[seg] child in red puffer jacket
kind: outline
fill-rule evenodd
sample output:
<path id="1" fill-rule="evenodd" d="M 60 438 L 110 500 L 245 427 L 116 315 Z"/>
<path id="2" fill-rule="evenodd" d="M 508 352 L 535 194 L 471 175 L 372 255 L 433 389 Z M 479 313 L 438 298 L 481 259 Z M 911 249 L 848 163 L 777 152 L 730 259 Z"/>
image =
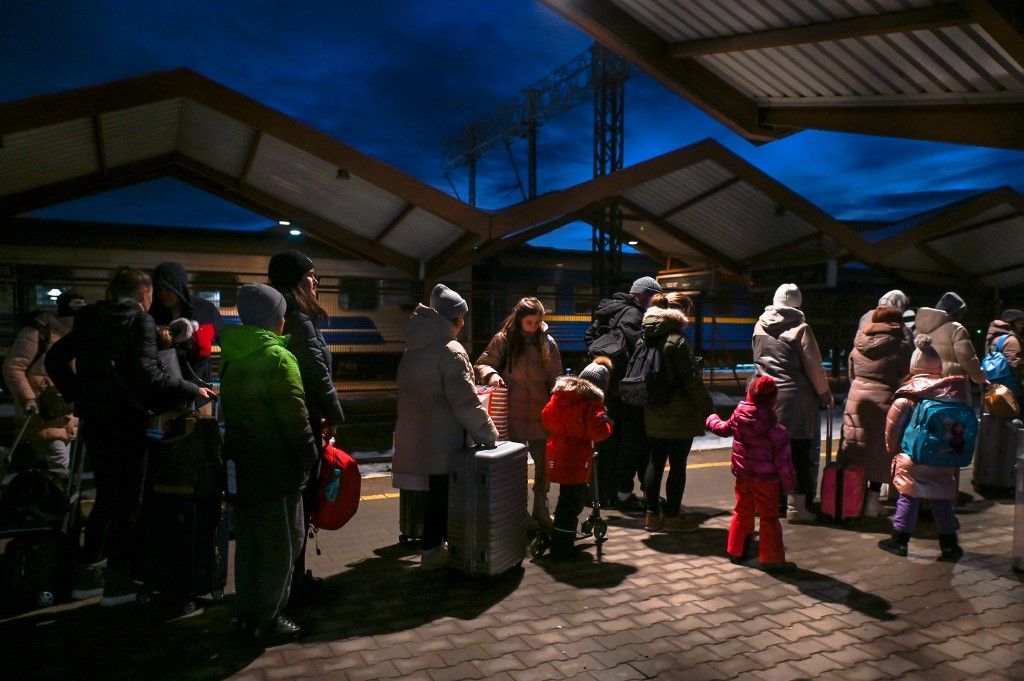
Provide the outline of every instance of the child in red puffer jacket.
<path id="1" fill-rule="evenodd" d="M 795 487 L 795 475 L 791 460 L 789 433 L 785 427 L 777 423 L 774 407 L 778 389 L 772 377 L 762 376 L 750 383 L 745 401 L 740 402 L 730 419 L 724 421 L 716 414 L 711 414 L 706 421 L 707 428 L 719 436 L 734 436 L 731 467 L 735 480 L 736 504 L 728 536 L 727 552 L 736 563 L 747 558 L 747 543 L 754 529 L 754 513 L 760 516 L 759 560 L 765 570 L 771 572 L 790 571 L 796 566 L 786 562 L 779 513 L 780 492 L 790 494 Z"/>
<path id="2" fill-rule="evenodd" d="M 612 426 L 604 407 L 604 392 L 607 388 L 612 364 L 608 358 L 598 357 L 581 372 L 579 377 L 563 376 L 557 379 L 550 399 L 541 412 L 541 422 L 549 434 L 546 444 L 546 460 L 548 481 L 559 484 L 559 497 L 555 511 L 551 555 L 555 559 L 571 559 L 579 515 L 585 506 L 592 467 L 594 443 L 607 439 L 612 434 Z"/>

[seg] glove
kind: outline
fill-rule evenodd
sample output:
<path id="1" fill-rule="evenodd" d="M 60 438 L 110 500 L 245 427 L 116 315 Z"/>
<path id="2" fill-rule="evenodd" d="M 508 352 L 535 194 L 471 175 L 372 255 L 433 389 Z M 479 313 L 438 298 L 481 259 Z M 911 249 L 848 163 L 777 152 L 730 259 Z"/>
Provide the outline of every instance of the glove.
<path id="1" fill-rule="evenodd" d="M 31 416 L 39 412 L 38 403 L 34 400 L 29 400 L 24 406 L 24 412 L 26 416 Z"/>
<path id="2" fill-rule="evenodd" d="M 199 326 L 198 321 L 182 318 L 178 318 L 171 321 L 168 325 L 168 330 L 171 336 L 172 345 L 180 345 L 189 341 L 194 333 L 198 330 Z"/>
<path id="3" fill-rule="evenodd" d="M 825 391 L 818 396 L 819 400 L 819 403 L 822 408 L 831 408 L 835 406 L 834 398 L 830 391 Z"/>

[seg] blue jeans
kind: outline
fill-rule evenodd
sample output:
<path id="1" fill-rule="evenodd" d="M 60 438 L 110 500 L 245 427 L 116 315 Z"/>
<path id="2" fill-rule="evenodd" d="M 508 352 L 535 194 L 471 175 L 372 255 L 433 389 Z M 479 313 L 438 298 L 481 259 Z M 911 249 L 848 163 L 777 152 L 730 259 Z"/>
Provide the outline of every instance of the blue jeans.
<path id="1" fill-rule="evenodd" d="M 644 478 L 644 491 L 649 513 L 658 513 L 661 509 L 666 516 L 679 515 L 686 481 L 686 463 L 693 442 L 693 438 L 673 439 L 648 437 L 648 450 L 650 458 Z M 669 474 L 666 483 L 666 505 L 660 508 L 660 489 L 666 462 L 669 466 Z"/>

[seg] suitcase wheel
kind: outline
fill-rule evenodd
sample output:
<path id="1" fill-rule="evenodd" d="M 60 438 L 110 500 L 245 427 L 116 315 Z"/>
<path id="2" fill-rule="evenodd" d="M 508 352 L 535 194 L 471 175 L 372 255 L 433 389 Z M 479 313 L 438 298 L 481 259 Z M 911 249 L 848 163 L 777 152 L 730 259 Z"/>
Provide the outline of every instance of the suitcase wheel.
<path id="1" fill-rule="evenodd" d="M 539 533 L 532 538 L 529 545 L 529 553 L 532 558 L 538 558 L 542 556 L 549 547 L 550 541 L 546 535 L 542 533 Z"/>
<path id="2" fill-rule="evenodd" d="M 593 534 L 596 539 L 602 539 L 606 536 L 608 525 L 607 521 L 602 518 L 595 520 L 593 528 Z"/>
<path id="3" fill-rule="evenodd" d="M 54 593 L 50 591 L 40 591 L 36 597 L 36 602 L 39 607 L 47 607 L 53 605 L 55 601 Z"/>
<path id="4" fill-rule="evenodd" d="M 193 600 L 189 600 L 184 603 L 183 610 L 183 615 L 190 615 L 196 612 L 197 608 L 196 602 Z"/>
<path id="5" fill-rule="evenodd" d="M 212 600 L 219 602 L 225 598 L 225 593 L 223 589 L 216 589 L 211 592 L 211 596 Z"/>
<path id="6" fill-rule="evenodd" d="M 593 517 L 588 517 L 581 525 L 580 533 L 587 536 L 592 535 L 595 527 L 595 521 Z"/>

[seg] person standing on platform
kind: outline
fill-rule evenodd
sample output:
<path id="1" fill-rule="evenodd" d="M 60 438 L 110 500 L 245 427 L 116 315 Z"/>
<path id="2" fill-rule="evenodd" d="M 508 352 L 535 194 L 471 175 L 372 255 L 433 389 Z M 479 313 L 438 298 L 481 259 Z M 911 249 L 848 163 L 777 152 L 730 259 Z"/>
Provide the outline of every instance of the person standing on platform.
<path id="1" fill-rule="evenodd" d="M 288 349 L 296 358 L 302 379 L 306 405 L 319 456 L 309 470 L 309 480 L 304 493 L 305 522 L 307 529 L 314 506 L 320 463 L 324 446 L 345 419 L 334 383 L 332 357 L 320 325 L 328 321 L 328 314 L 318 302 L 318 282 L 313 261 L 304 254 L 293 249 L 274 254 L 269 263 L 268 274 L 271 285 L 283 294 L 287 306 L 284 332 L 288 339 Z M 315 600 L 324 582 L 305 567 L 305 547 L 307 534 L 303 532 L 303 548 L 296 562 L 291 593 L 292 605 L 298 606 Z"/>
<path id="2" fill-rule="evenodd" d="M 1019 399 L 1021 395 L 1021 387 L 1024 383 L 1024 357 L 1021 350 L 1021 337 L 1024 332 L 1024 311 L 1017 309 L 1005 309 L 999 318 L 991 322 L 987 331 L 985 348 L 987 353 L 995 351 L 1001 352 L 1016 379 L 1016 385 L 1015 396 Z"/>
<path id="3" fill-rule="evenodd" d="M 970 381 L 980 386 L 986 386 L 989 382 L 983 370 L 968 331 L 959 321 L 966 311 L 966 303 L 957 293 L 949 291 L 943 294 L 934 308 L 924 307 L 919 308 L 915 319 L 916 333 L 931 336 L 932 346 L 942 360 L 942 376 L 960 375 L 968 377 Z M 968 390 L 968 402 L 970 402 L 970 394 Z"/>
<path id="4" fill-rule="evenodd" d="M 508 387 L 509 439 L 526 444 L 534 463 L 534 492 L 532 516 L 542 527 L 550 527 L 552 522 L 548 501 L 549 484 L 546 478 L 545 449 L 547 434 L 541 422 L 541 412 L 562 369 L 561 357 L 557 343 L 547 332 L 547 326 L 543 320 L 545 311 L 542 303 L 535 297 L 525 297 L 518 302 L 475 363 L 476 377 L 481 384 Z"/>

